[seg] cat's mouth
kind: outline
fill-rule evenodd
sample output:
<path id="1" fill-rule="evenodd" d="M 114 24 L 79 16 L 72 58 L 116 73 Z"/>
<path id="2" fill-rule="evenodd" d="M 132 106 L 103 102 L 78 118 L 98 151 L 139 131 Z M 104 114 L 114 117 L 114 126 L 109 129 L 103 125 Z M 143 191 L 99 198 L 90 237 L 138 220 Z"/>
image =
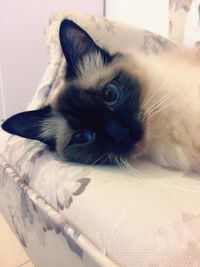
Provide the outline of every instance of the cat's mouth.
<path id="1" fill-rule="evenodd" d="M 146 142 L 144 138 L 143 139 L 138 142 L 139 143 L 134 144 L 134 145 L 130 154 L 137 158 L 145 154 L 146 150 Z"/>

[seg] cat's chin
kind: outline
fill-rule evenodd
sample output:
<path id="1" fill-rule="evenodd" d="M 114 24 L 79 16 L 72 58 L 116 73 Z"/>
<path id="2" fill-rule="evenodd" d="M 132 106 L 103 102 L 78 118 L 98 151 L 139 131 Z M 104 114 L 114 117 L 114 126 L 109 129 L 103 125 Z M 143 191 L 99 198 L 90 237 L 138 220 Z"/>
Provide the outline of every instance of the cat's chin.
<path id="1" fill-rule="evenodd" d="M 135 144 L 134 145 L 131 152 L 130 153 L 128 157 L 129 158 L 133 159 L 137 159 L 143 157 L 146 153 L 146 142 L 143 138 L 142 140 Z"/>
<path id="2" fill-rule="evenodd" d="M 148 155 L 145 143 L 145 141 L 143 140 L 141 141 L 134 145 L 134 146 L 130 154 L 126 156 L 127 161 L 131 164 L 138 161 L 142 160 L 146 160 L 148 159 Z"/>

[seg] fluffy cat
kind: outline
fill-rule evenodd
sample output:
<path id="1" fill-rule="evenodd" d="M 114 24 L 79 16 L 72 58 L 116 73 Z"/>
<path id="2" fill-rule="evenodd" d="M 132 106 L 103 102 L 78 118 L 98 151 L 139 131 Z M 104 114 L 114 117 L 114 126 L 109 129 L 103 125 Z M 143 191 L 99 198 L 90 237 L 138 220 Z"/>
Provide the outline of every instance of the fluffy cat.
<path id="1" fill-rule="evenodd" d="M 135 52 L 128 54 L 116 54 L 112 55 L 107 51 L 97 46 L 90 36 L 76 24 L 69 20 L 64 20 L 61 24 L 59 33 L 61 46 L 67 62 L 65 82 L 63 88 L 56 96 L 52 104 L 38 110 L 19 113 L 6 120 L 2 126 L 5 131 L 27 138 L 39 140 L 49 145 L 51 149 L 56 150 L 62 160 L 90 164 L 118 163 L 131 156 L 138 157 L 147 157 L 165 167 L 170 167 L 183 170 L 200 170 L 200 58 L 198 51 L 178 50 L 157 55 L 145 55 Z"/>

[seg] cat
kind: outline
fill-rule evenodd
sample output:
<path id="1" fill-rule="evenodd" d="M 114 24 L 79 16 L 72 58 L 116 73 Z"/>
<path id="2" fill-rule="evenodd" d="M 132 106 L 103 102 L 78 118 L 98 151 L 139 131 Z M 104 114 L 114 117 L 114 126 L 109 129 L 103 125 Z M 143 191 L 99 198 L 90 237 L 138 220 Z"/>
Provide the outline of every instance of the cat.
<path id="1" fill-rule="evenodd" d="M 56 151 L 61 160 L 87 164 L 120 164 L 132 157 L 136 158 L 145 157 L 150 159 L 164 167 L 187 171 L 191 170 L 200 171 L 200 57 L 197 50 L 178 49 L 160 54 L 145 55 L 135 51 L 128 53 L 118 53 L 112 54 L 98 46 L 87 32 L 71 20 L 66 19 L 61 22 L 59 32 L 60 44 L 67 63 L 65 80 L 63 88 L 57 94 L 51 104 L 38 110 L 23 112 L 15 115 L 5 121 L 2 126 L 5 131 L 26 138 L 38 140 L 47 144 L 51 150 Z"/>

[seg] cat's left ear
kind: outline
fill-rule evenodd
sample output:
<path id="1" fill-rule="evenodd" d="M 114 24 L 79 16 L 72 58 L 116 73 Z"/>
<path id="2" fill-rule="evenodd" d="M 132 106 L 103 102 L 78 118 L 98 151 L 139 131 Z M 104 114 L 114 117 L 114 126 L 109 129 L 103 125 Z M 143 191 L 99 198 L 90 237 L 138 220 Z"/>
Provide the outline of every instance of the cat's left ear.
<path id="1" fill-rule="evenodd" d="M 20 136 L 25 138 L 38 140 L 42 142 L 47 144 L 53 151 L 55 147 L 55 135 L 54 131 L 55 129 L 55 125 L 53 125 L 54 119 L 50 106 L 45 107 L 37 110 L 24 112 L 14 115 L 9 118 L 2 124 L 2 128 L 9 133 Z"/>
<path id="2" fill-rule="evenodd" d="M 92 52 L 101 52 L 101 54 L 104 50 L 97 46 L 93 40 L 85 30 L 84 30 L 71 20 L 66 19 L 61 22 L 60 27 L 59 34 L 61 47 L 69 67 L 73 70 L 74 70 L 77 61 L 84 57 L 87 53 Z"/>

